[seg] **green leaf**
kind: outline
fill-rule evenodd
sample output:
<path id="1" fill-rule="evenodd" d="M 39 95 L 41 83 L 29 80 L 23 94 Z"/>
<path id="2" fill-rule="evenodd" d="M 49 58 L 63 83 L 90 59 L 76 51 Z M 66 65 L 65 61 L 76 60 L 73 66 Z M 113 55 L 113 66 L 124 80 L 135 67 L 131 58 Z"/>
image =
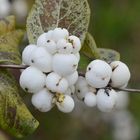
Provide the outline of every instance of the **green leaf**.
<path id="1" fill-rule="evenodd" d="M 80 58 L 81 56 L 79 65 L 78 69 L 80 70 L 78 71 L 85 72 L 88 65 L 91 61 L 95 59 L 99 59 L 100 58 L 100 54 L 96 45 L 95 41 L 93 37 L 90 33 L 87 33 L 86 36 L 84 43 L 80 52 Z"/>
<path id="2" fill-rule="evenodd" d="M 104 60 L 109 63 L 113 61 L 121 60 L 120 59 L 120 54 L 116 51 L 111 49 L 99 48 L 98 49 L 98 50 L 100 54 L 100 59 Z"/>
<path id="3" fill-rule="evenodd" d="M 24 35 L 24 31 L 22 30 L 15 30 L 11 32 L 8 32 L 7 34 L 0 36 L 0 63 L 13 64 L 21 64 L 21 56 L 19 52 L 19 44 L 21 40 L 22 40 Z"/>
<path id="4" fill-rule="evenodd" d="M 100 57 L 100 56 L 97 46 L 93 37 L 90 33 L 87 33 L 84 43 L 83 47 L 82 45 L 81 53 L 82 53 L 86 56 L 92 59 L 94 58 L 95 59 L 99 59 Z"/>
<path id="5" fill-rule="evenodd" d="M 19 95 L 19 90 L 18 85 L 14 77 L 7 70 L 1 69 L 0 69 L 0 127 L 14 136 L 20 138 L 28 135 L 35 131 L 39 124 L 38 121 L 34 118 L 25 105 Z M 19 44 L 21 40 L 22 40 L 24 35 L 24 31 L 22 30 L 15 30 L 15 20 L 13 16 L 0 20 L 0 63 L 9 64 L 21 64 L 21 57 L 19 51 Z"/>
<path id="6" fill-rule="evenodd" d="M 15 22 L 15 16 L 10 16 L 0 19 L 0 36 L 12 31 L 15 29 L 15 24 L 16 20 Z"/>
<path id="7" fill-rule="evenodd" d="M 78 71 L 81 72 L 85 73 L 86 71 L 86 69 L 88 65 L 92 60 L 88 58 L 88 57 L 83 54 L 80 54 L 80 61 L 78 67 Z"/>
<path id="8" fill-rule="evenodd" d="M 25 105 L 19 95 L 19 89 L 17 88 L 18 86 L 14 78 L 9 72 L 4 70 L 0 70 L 0 127 L 14 136 L 20 138 L 24 136 L 26 136 L 30 134 L 34 131 L 35 131 L 39 124 L 37 120 L 33 117 L 31 113 L 30 113 Z"/>
<path id="9" fill-rule="evenodd" d="M 120 60 L 120 55 L 117 51 L 110 49 L 101 48 L 97 48 L 97 46 L 93 37 L 90 33 L 87 33 L 84 43 L 80 52 L 81 57 L 79 65 L 79 71 L 85 72 L 86 69 L 88 65 L 92 60 L 96 59 L 100 59 L 104 60 L 109 63 L 116 60 Z"/>
<path id="10" fill-rule="evenodd" d="M 46 32 L 57 27 L 66 28 L 69 30 L 70 34 L 76 35 L 76 36 L 80 37 L 82 44 L 84 40 L 86 33 L 88 29 L 90 18 L 90 9 L 87 0 L 36 0 L 36 1 L 28 17 L 27 22 L 27 31 L 30 44 L 31 43 L 36 43 L 38 36 L 44 32 Z"/>

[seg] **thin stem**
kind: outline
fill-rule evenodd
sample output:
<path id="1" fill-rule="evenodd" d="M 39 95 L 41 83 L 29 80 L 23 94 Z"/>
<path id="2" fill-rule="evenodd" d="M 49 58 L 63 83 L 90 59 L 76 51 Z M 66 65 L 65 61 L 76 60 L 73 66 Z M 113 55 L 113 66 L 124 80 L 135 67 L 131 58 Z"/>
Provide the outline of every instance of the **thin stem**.
<path id="1" fill-rule="evenodd" d="M 0 64 L 0 68 L 4 68 L 17 69 L 24 69 L 28 67 L 27 65 L 12 65 Z"/>
<path id="2" fill-rule="evenodd" d="M 114 88 L 115 90 L 122 91 L 131 92 L 140 93 L 140 89 L 136 89 L 124 88 Z"/>
<path id="3" fill-rule="evenodd" d="M 112 88 L 119 91 L 131 92 L 140 93 L 140 89 L 136 89 L 124 88 Z M 85 74 L 81 72 L 80 71 L 79 76 L 81 76 L 85 77 Z"/>
<path id="4" fill-rule="evenodd" d="M 12 65 L 0 64 L 0 68 L 4 68 L 17 69 L 25 69 L 29 66 L 25 65 Z M 131 92 L 140 93 L 140 89 L 136 89 L 124 88 L 114 88 L 115 90 L 122 91 Z M 85 73 L 79 72 L 79 76 L 81 76 L 85 77 Z"/>

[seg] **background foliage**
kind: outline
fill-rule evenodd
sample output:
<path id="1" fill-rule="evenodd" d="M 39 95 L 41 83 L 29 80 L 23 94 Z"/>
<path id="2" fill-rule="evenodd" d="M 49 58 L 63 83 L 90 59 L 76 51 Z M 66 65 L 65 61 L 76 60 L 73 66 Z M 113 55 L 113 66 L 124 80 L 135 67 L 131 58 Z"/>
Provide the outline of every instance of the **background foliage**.
<path id="1" fill-rule="evenodd" d="M 140 59 L 139 55 L 140 49 L 140 18 L 139 14 L 140 12 L 140 1 L 138 0 L 105 0 L 89 0 L 92 13 L 92 18 L 89 31 L 94 37 L 98 46 L 97 47 L 114 49 L 120 52 L 122 61 L 126 62 L 130 68 L 132 75 L 129 87 L 130 86 L 137 88 L 140 88 L 140 76 L 139 72 L 140 68 Z M 44 114 L 37 111 L 33 108 L 31 106 L 29 95 L 23 98 L 27 105 L 30 109 L 33 114 L 40 122 L 40 126 L 34 134 L 30 136 L 26 137 L 20 140 L 45 140 L 49 139 L 54 140 L 86 140 L 84 139 L 90 140 L 94 139 L 95 140 L 112 140 L 111 132 L 111 128 L 109 124 L 102 121 L 99 121 L 100 117 L 100 113 L 93 109 L 85 108 L 82 110 L 80 115 L 76 114 L 72 115 L 67 115 L 60 113 L 55 109 L 48 113 Z M 139 126 L 140 126 L 140 113 L 139 109 L 140 103 L 140 95 L 136 94 L 130 94 L 130 104 L 129 108 L 133 114 L 136 119 Z M 8 137 L 9 140 L 17 140 L 9 136 Z M 30 4 L 32 5 L 32 0 L 29 0 Z M 27 42 L 24 43 L 27 44 Z"/>

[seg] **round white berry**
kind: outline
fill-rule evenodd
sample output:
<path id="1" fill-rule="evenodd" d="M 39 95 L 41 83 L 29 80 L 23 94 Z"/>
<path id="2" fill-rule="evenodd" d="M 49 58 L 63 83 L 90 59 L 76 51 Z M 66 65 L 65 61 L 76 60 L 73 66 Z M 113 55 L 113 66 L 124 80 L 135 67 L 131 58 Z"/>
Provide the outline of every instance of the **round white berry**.
<path id="1" fill-rule="evenodd" d="M 130 72 L 127 66 L 127 65 L 122 62 L 118 61 L 115 61 L 110 64 L 110 65 L 112 68 L 113 73 L 112 71 L 111 82 L 111 86 L 114 87 L 121 87 L 128 83 L 128 82 L 130 79 Z"/>
<path id="2" fill-rule="evenodd" d="M 105 112 L 110 112 L 114 109 L 116 102 L 116 93 L 113 89 L 111 90 L 100 89 L 97 93 L 96 98 L 97 96 L 97 106 L 100 111 Z"/>
<path id="3" fill-rule="evenodd" d="M 20 79 L 20 85 L 22 88 L 24 90 L 30 93 L 36 93 L 42 89 L 43 87 L 44 89 L 46 77 L 45 74 L 44 74 L 39 70 L 34 67 L 30 67 L 26 68 L 21 74 Z"/>
<path id="4" fill-rule="evenodd" d="M 127 108 L 129 101 L 128 93 L 123 91 L 119 91 L 118 93 L 117 91 L 116 105 L 115 107 L 120 110 L 120 109 L 124 109 Z"/>
<path id="5" fill-rule="evenodd" d="M 83 100 L 87 92 L 89 92 L 89 87 L 87 82 L 85 78 L 81 76 L 79 76 L 78 80 L 75 86 L 76 90 L 76 93 L 75 93 L 78 98 L 78 99 Z"/>
<path id="6" fill-rule="evenodd" d="M 61 95 L 58 97 L 57 98 L 56 104 L 59 110 L 64 113 L 69 113 L 73 111 L 75 104 L 74 105 L 74 100 L 72 99 L 73 98 L 67 95 Z M 62 96 L 64 97 L 61 97 Z"/>
<path id="7" fill-rule="evenodd" d="M 33 52 L 33 50 L 34 52 L 37 47 L 36 45 L 30 44 L 32 45 L 28 45 L 27 48 L 26 46 L 22 53 L 22 60 L 24 64 L 29 65 L 31 64 L 31 56 Z"/>
<path id="8" fill-rule="evenodd" d="M 75 36 L 69 36 L 68 40 L 70 40 L 68 41 L 72 44 L 73 48 L 73 53 L 75 54 L 79 52 L 81 48 L 81 42 L 79 38 Z"/>
<path id="9" fill-rule="evenodd" d="M 55 28 L 53 31 L 53 33 L 52 37 L 55 42 L 59 41 L 61 39 L 67 39 L 69 35 L 69 33 L 67 29 L 63 28 L 64 29 L 59 28 Z"/>
<path id="10" fill-rule="evenodd" d="M 90 92 L 86 93 L 84 98 L 84 102 L 88 107 L 92 107 L 96 106 L 96 95 L 94 93 Z"/>
<path id="11" fill-rule="evenodd" d="M 111 68 L 108 63 L 104 62 L 106 61 L 99 60 L 95 60 L 93 61 L 88 65 L 86 75 L 86 79 L 89 85 L 90 85 L 95 88 L 102 88 L 107 86 L 110 80 L 112 72 Z"/>
<path id="12" fill-rule="evenodd" d="M 45 47 L 47 42 L 53 39 L 52 38 L 53 31 L 51 30 L 46 33 L 41 34 L 38 38 L 37 41 L 37 46 L 40 47 Z"/>
<path id="13" fill-rule="evenodd" d="M 63 39 L 62 39 L 58 41 L 57 44 L 57 49 L 58 53 L 66 54 L 70 54 L 72 51 L 72 44 L 67 42 L 67 40 Z"/>
<path id="14" fill-rule="evenodd" d="M 48 71 L 49 73 L 52 69 L 52 56 L 47 52 L 45 48 L 41 47 L 39 47 L 34 51 L 33 52 L 31 56 L 31 65 L 32 65 L 36 67 L 42 71 L 47 73 Z"/>
<path id="15" fill-rule="evenodd" d="M 70 75 L 69 75 L 65 77 L 68 82 L 69 86 L 70 86 L 74 85 L 77 81 L 78 79 L 78 72 L 76 70 L 75 72 Z"/>
<path id="16" fill-rule="evenodd" d="M 55 54 L 53 58 L 53 71 L 57 73 L 62 76 L 66 76 L 71 74 L 75 72 L 78 66 L 78 61 L 75 55 L 71 54 Z"/>
<path id="17" fill-rule="evenodd" d="M 45 47 L 47 51 L 51 54 L 55 54 L 57 51 L 57 46 L 55 42 L 55 41 L 52 40 L 52 35 L 53 31 L 52 30 L 46 33 L 44 33 L 38 38 L 37 42 L 37 46 L 41 47 Z"/>
<path id="18" fill-rule="evenodd" d="M 31 101 L 32 103 L 35 107 L 36 108 L 40 111 L 43 112 L 47 112 L 51 110 L 53 106 L 52 102 L 53 98 L 53 96 L 50 92 L 45 89 L 44 89 L 39 92 L 33 95 Z"/>
<path id="19" fill-rule="evenodd" d="M 68 87 L 68 83 L 66 79 L 64 78 L 63 78 L 56 73 L 53 72 L 49 74 L 48 75 L 46 79 L 46 85 L 49 90 L 53 92 L 60 93 L 65 93 L 67 91 Z"/>
<path id="20" fill-rule="evenodd" d="M 54 55 L 57 51 L 57 47 L 56 43 L 52 40 L 51 40 L 47 42 L 45 47 L 49 53 Z"/>
<path id="21" fill-rule="evenodd" d="M 75 55 L 77 58 L 79 63 L 80 59 L 80 53 L 76 53 Z"/>

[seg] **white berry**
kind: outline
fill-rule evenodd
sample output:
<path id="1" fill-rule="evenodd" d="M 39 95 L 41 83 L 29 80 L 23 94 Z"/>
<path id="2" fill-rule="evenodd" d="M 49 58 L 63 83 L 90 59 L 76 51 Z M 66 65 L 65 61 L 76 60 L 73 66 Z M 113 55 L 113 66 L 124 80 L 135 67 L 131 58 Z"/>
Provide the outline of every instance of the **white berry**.
<path id="1" fill-rule="evenodd" d="M 81 48 L 81 42 L 79 38 L 75 36 L 69 36 L 68 41 L 69 39 L 70 44 L 71 42 L 73 46 L 73 53 L 75 54 L 79 52 Z"/>
<path id="2" fill-rule="evenodd" d="M 57 47 L 56 43 L 52 40 L 51 40 L 47 42 L 45 47 L 50 54 L 55 54 L 57 51 Z"/>
<path id="3" fill-rule="evenodd" d="M 72 44 L 67 42 L 67 40 L 63 39 L 62 39 L 58 41 L 57 44 L 57 49 L 58 53 L 67 54 L 73 53 L 72 52 Z"/>
<path id="4" fill-rule="evenodd" d="M 24 70 L 21 74 L 20 79 L 20 85 L 22 88 L 24 90 L 30 93 L 36 93 L 42 89 L 43 87 L 44 89 L 46 76 L 39 70 L 34 67 L 28 67 L 28 68 Z"/>
<path id="5" fill-rule="evenodd" d="M 78 66 L 78 60 L 75 55 L 71 54 L 55 54 L 53 58 L 53 71 L 57 73 L 62 76 L 66 76 L 71 74 L 75 72 Z"/>
<path id="6" fill-rule="evenodd" d="M 68 87 L 68 83 L 66 79 L 64 78 L 63 78 L 56 73 L 53 72 L 49 74 L 48 75 L 46 79 L 46 85 L 49 90 L 53 92 L 60 93 L 65 93 L 67 91 Z"/>
<path id="7" fill-rule="evenodd" d="M 94 93 L 90 92 L 86 93 L 84 98 L 84 102 L 88 107 L 92 107 L 96 106 L 96 95 Z"/>
<path id="8" fill-rule="evenodd" d="M 52 37 L 55 42 L 59 41 L 61 39 L 67 39 L 69 35 L 69 33 L 67 29 L 63 28 L 64 29 L 59 28 L 55 28 L 53 31 L 53 33 Z"/>
<path id="9" fill-rule="evenodd" d="M 52 35 L 53 31 L 48 31 L 50 32 L 44 33 L 38 38 L 37 42 L 37 46 L 41 47 L 45 47 L 47 51 L 51 54 L 55 54 L 57 51 L 57 46 L 54 40 L 52 40 Z"/>
<path id="10" fill-rule="evenodd" d="M 45 48 L 41 47 L 39 47 L 32 53 L 31 58 L 31 65 L 35 66 L 36 67 L 42 71 L 48 73 L 46 72 L 50 72 L 52 69 L 52 56 L 47 52 Z"/>
<path id="11" fill-rule="evenodd" d="M 115 61 L 110 64 L 112 68 L 113 73 L 112 71 L 111 82 L 111 86 L 114 87 L 121 87 L 128 83 L 128 82 L 130 79 L 130 72 L 127 66 L 127 65 L 122 62 L 118 61 Z"/>
<path id="12" fill-rule="evenodd" d="M 61 95 L 58 97 L 57 98 L 56 104 L 59 110 L 64 113 L 69 113 L 73 111 L 75 104 L 74 105 L 74 100 L 72 99 L 73 98 L 67 95 Z M 64 97 L 61 97 L 62 96 Z"/>
<path id="13" fill-rule="evenodd" d="M 110 80 L 112 72 L 111 68 L 108 63 L 104 62 L 106 61 L 99 60 L 95 60 L 93 61 L 88 65 L 86 75 L 86 79 L 89 85 L 90 85 L 95 88 L 102 88 L 107 86 Z"/>
<path id="14" fill-rule="evenodd" d="M 97 93 L 97 106 L 100 111 L 105 112 L 110 112 L 114 109 L 116 102 L 116 93 L 113 89 L 111 90 L 100 89 Z"/>
<path id="15" fill-rule="evenodd" d="M 81 76 L 79 76 L 78 80 L 75 86 L 76 90 L 76 93 L 75 93 L 78 98 L 78 99 L 83 100 L 87 92 L 89 92 L 89 87 L 87 82 L 85 78 Z"/>
<path id="16" fill-rule="evenodd" d="M 24 64 L 29 65 L 31 64 L 31 56 L 33 52 L 33 50 L 34 52 L 37 47 L 36 45 L 30 44 L 32 45 L 28 45 L 27 48 L 26 46 L 22 53 L 22 60 Z"/>
<path id="17" fill-rule="evenodd" d="M 43 112 L 47 112 L 51 110 L 53 106 L 52 102 L 53 98 L 53 96 L 50 92 L 45 89 L 44 89 L 39 92 L 33 95 L 31 101 L 32 103 L 35 107 L 36 108 L 40 111 Z"/>
<path id="18" fill-rule="evenodd" d="M 53 32 L 51 29 L 49 32 L 41 34 L 38 38 L 37 41 L 37 46 L 40 47 L 45 47 L 47 42 L 51 40 L 52 40 L 52 36 Z"/>
<path id="19" fill-rule="evenodd" d="M 69 86 L 70 86 L 74 85 L 77 81 L 78 79 L 78 72 L 76 70 L 75 72 L 70 75 L 69 75 L 65 77 L 68 82 Z"/>

